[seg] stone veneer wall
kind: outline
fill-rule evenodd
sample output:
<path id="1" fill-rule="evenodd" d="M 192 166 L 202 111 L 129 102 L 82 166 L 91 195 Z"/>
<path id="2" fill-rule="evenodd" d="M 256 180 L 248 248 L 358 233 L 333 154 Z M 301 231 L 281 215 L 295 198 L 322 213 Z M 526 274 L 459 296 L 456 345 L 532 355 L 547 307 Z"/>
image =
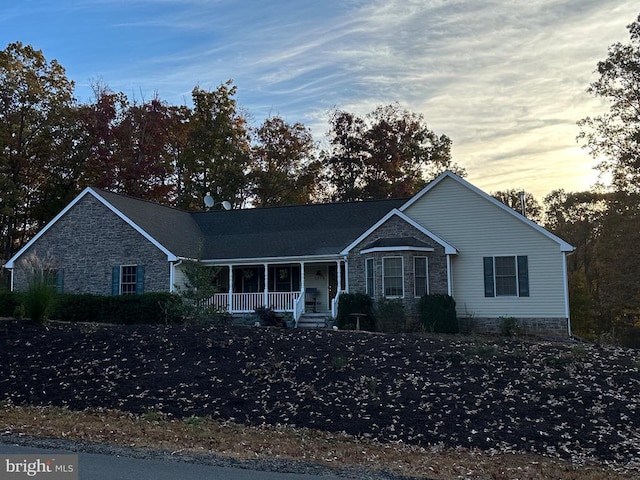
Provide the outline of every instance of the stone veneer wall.
<path id="1" fill-rule="evenodd" d="M 62 217 L 20 257 L 14 270 L 14 290 L 26 290 L 27 282 L 26 272 L 21 266 L 21 261 L 26 257 L 34 254 L 41 258 L 50 258 L 54 261 L 51 268 L 62 269 L 64 273 L 64 293 L 88 293 L 106 295 L 112 295 L 112 267 L 119 265 L 145 265 L 144 292 L 168 291 L 170 286 L 170 265 L 165 254 L 91 195 L 87 194 Z"/>
<path id="2" fill-rule="evenodd" d="M 397 216 L 393 216 L 370 235 L 352 249 L 348 255 L 349 289 L 350 293 L 366 292 L 366 276 L 365 259 L 374 258 L 375 265 L 376 299 L 382 297 L 382 257 L 402 257 L 404 268 L 404 296 L 403 301 L 408 319 L 417 318 L 418 314 L 417 308 L 419 299 L 414 296 L 414 267 L 413 260 L 415 256 L 428 258 L 428 280 L 430 293 L 447 293 L 447 266 L 444 248 L 433 240 Z M 400 238 L 403 237 L 414 237 L 434 248 L 434 252 L 404 251 L 377 252 L 362 254 L 359 252 L 375 240 L 383 238 Z"/>
<path id="3" fill-rule="evenodd" d="M 517 318 L 519 330 L 519 335 L 527 335 L 557 338 L 569 338 L 568 322 L 566 318 Z M 474 333 L 484 335 L 501 335 L 502 318 L 489 318 L 461 317 L 459 321 L 461 332 L 466 333 Z"/>

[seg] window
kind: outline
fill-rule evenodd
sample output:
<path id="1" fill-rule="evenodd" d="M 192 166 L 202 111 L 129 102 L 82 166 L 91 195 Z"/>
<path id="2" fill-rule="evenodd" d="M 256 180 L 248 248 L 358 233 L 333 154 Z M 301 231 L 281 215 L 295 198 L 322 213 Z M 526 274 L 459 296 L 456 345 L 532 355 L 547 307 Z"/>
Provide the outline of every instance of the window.
<path id="1" fill-rule="evenodd" d="M 421 297 L 426 294 L 428 294 L 428 262 L 427 257 L 414 257 L 414 292 L 416 297 Z"/>
<path id="2" fill-rule="evenodd" d="M 275 292 L 294 292 L 300 290 L 300 266 L 293 266 L 283 265 L 281 266 L 273 266 L 269 267 L 269 290 Z"/>
<path id="3" fill-rule="evenodd" d="M 234 291 L 238 293 L 255 293 L 264 291 L 264 271 L 263 267 L 242 267 L 234 270 Z"/>
<path id="4" fill-rule="evenodd" d="M 495 257 L 484 257 L 484 275 L 485 297 L 506 296 L 519 296 L 524 297 L 529 296 L 528 261 L 528 256 L 499 256 Z"/>
<path id="5" fill-rule="evenodd" d="M 131 295 L 144 293 L 144 266 L 140 265 L 123 265 L 121 266 L 114 266 L 112 273 L 112 295 Z"/>
<path id="6" fill-rule="evenodd" d="M 375 258 L 369 258 L 365 260 L 366 280 L 366 292 L 369 296 L 374 297 L 375 295 Z"/>
<path id="7" fill-rule="evenodd" d="M 385 297 L 404 297 L 403 282 L 403 261 L 402 257 L 385 257 L 383 260 L 383 288 Z"/>
<path id="8" fill-rule="evenodd" d="M 57 275 L 58 271 L 55 269 L 46 269 L 42 271 L 43 275 L 44 283 L 53 288 L 56 288 L 57 280 Z"/>
<path id="9" fill-rule="evenodd" d="M 129 265 L 129 266 L 121 266 L 121 272 L 120 293 L 123 295 L 132 295 L 136 293 L 137 277 L 137 266 L 133 265 L 134 266 Z"/>
<path id="10" fill-rule="evenodd" d="M 62 293 L 64 289 L 64 271 L 61 269 L 47 269 L 43 271 L 43 275 L 45 283 L 59 293 Z"/>

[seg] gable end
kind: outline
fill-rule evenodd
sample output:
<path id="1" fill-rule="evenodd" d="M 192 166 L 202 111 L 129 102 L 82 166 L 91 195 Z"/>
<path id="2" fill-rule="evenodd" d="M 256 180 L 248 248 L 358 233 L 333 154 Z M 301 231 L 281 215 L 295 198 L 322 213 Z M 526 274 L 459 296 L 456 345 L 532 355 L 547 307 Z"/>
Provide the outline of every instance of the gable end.
<path id="1" fill-rule="evenodd" d="M 531 220 L 523 216 L 506 205 L 465 180 L 457 175 L 450 171 L 446 171 L 439 176 L 398 209 L 403 213 L 427 194 L 446 178 L 450 179 L 465 187 L 507 213 L 535 230 L 558 244 L 562 252 L 573 252 L 576 248 Z"/>

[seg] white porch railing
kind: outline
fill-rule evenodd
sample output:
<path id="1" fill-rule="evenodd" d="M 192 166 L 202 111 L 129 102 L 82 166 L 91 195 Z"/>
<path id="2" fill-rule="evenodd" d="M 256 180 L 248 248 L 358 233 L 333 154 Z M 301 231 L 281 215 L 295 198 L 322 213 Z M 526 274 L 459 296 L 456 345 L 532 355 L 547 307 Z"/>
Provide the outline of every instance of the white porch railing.
<path id="1" fill-rule="evenodd" d="M 297 323 L 304 312 L 305 306 L 305 297 L 304 295 L 300 295 L 294 302 L 293 316 L 297 327 Z"/>
<path id="2" fill-rule="evenodd" d="M 337 317 L 339 296 L 346 291 L 343 290 L 342 291 L 338 291 L 336 295 L 332 300 L 331 298 L 331 314 L 334 319 Z"/>
<path id="3" fill-rule="evenodd" d="M 266 305 L 265 302 L 265 292 L 258 292 L 256 293 L 226 293 L 217 293 L 209 300 L 208 304 L 220 310 L 226 310 L 232 313 L 243 313 L 252 312 L 261 307 L 267 307 L 277 311 L 294 311 L 294 305 L 296 301 L 300 296 L 300 292 L 269 292 L 266 296 Z M 231 296 L 231 307 L 228 303 Z"/>

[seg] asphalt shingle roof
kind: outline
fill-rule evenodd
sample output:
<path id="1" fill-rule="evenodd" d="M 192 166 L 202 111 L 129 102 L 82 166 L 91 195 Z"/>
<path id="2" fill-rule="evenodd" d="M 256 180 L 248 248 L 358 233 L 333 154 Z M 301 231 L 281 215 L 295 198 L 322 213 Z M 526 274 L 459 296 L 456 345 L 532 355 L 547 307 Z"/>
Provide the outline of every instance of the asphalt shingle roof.
<path id="1" fill-rule="evenodd" d="M 403 205 L 407 201 L 403 199 L 246 209 L 189 212 L 96 189 L 97 193 L 176 256 L 195 258 L 200 252 L 203 260 L 223 260 L 228 259 L 316 256 L 337 254 L 390 211 Z"/>
<path id="2" fill-rule="evenodd" d="M 189 212 L 165 206 L 159 204 L 98 189 L 93 190 L 168 250 L 180 257 L 194 258 L 197 254 L 200 245 L 204 244 L 204 240 L 198 226 Z"/>

